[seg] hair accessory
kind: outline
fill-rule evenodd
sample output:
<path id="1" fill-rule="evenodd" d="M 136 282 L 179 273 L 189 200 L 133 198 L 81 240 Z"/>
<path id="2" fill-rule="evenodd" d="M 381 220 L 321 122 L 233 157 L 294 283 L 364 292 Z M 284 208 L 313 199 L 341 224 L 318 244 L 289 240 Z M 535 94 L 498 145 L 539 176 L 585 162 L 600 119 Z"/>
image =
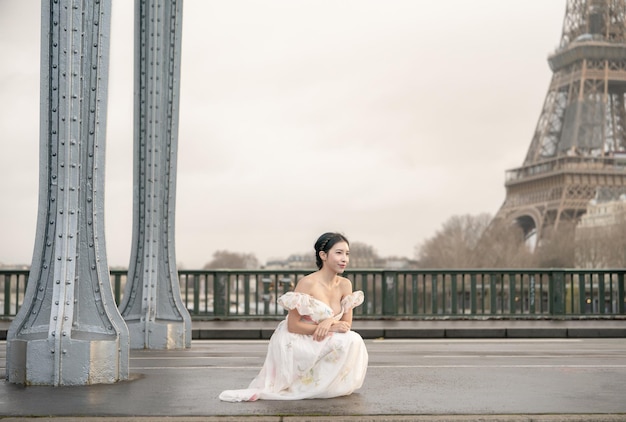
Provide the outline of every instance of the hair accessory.
<path id="1" fill-rule="evenodd" d="M 325 246 L 327 245 L 330 240 L 332 236 L 329 236 L 321 245 L 319 250 L 322 251 L 324 251 Z"/>

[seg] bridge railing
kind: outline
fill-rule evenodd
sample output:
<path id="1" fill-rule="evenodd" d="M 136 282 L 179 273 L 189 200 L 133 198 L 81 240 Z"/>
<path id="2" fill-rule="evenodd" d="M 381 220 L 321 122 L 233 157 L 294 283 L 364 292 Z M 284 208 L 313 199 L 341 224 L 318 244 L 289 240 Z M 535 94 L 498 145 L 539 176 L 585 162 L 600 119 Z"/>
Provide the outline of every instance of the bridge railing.
<path id="1" fill-rule="evenodd" d="M 624 284 L 626 269 L 606 270 L 543 269 L 411 270 L 397 271 L 374 269 L 348 271 L 345 275 L 353 282 L 354 290 L 363 290 L 365 298 L 364 304 L 354 310 L 354 319 L 423 318 L 480 318 L 489 317 L 512 318 L 537 318 L 590 316 L 605 317 L 625 315 L 626 298 Z M 308 274 L 311 270 L 179 270 L 179 280 L 182 298 L 193 319 L 281 319 L 285 313 L 277 301 L 280 295 L 294 288 L 298 280 Z M 22 302 L 28 278 L 28 270 L 0 270 L 0 318 L 13 318 Z M 119 304 L 128 278 L 125 270 L 112 270 L 111 281 L 116 300 Z"/>

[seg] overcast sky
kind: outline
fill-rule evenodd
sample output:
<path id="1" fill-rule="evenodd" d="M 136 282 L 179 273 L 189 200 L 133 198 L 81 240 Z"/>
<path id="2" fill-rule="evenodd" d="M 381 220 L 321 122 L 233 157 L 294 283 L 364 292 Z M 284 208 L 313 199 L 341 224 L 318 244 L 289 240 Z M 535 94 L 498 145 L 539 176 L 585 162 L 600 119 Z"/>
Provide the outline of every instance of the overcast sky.
<path id="1" fill-rule="evenodd" d="M 432 236 L 450 216 L 497 212 L 505 197 L 505 171 L 523 164 L 552 74 L 546 60 L 559 43 L 566 0 L 184 0 L 182 70 L 176 215 L 176 253 L 180 268 L 201 268 L 217 250 L 256 254 L 260 261 L 313 251 L 313 243 L 323 231 L 342 231 L 351 241 L 369 244 L 381 255 L 414 257 L 415 246 Z M 0 264 L 31 264 L 36 227 L 39 155 L 40 0 L 0 0 Z M 106 162 L 106 240 L 109 265 L 127 267 L 130 255 L 132 231 L 133 0 L 113 0 Z"/>

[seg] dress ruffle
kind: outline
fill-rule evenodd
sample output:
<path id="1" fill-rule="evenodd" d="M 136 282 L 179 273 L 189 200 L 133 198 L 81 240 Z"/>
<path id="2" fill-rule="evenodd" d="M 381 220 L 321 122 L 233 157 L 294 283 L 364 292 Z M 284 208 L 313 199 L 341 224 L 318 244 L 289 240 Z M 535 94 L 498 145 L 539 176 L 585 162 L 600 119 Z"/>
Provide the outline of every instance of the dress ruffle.
<path id="1" fill-rule="evenodd" d="M 341 304 L 344 313 L 362 304 L 364 300 L 364 293 L 361 291 L 356 291 L 351 294 L 347 296 L 342 299 Z"/>
<path id="2" fill-rule="evenodd" d="M 328 305 L 308 294 L 296 292 L 287 292 L 278 298 L 278 304 L 287 310 L 296 309 L 300 315 L 306 315 L 310 316 L 314 314 L 319 310 L 320 304 L 328 308 Z M 364 300 L 364 295 L 362 291 L 356 291 L 351 294 L 344 297 L 341 301 L 342 312 L 344 313 L 362 304 Z"/>

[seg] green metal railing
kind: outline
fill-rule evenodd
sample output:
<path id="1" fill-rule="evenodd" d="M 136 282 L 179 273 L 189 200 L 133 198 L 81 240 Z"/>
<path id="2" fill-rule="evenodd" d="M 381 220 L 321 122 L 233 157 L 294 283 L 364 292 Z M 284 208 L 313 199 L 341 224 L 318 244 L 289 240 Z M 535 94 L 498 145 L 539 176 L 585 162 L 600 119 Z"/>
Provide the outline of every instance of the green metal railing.
<path id="1" fill-rule="evenodd" d="M 467 318 L 485 317 L 518 318 L 540 318 L 594 316 L 599 317 L 624 316 L 626 300 L 624 285 L 625 269 L 609 270 L 536 269 L 514 270 L 428 270 L 394 271 L 372 269 L 348 271 L 345 275 L 352 281 L 354 289 L 364 291 L 364 304 L 354 310 L 354 319 Z M 293 289 L 298 280 L 311 270 L 180 270 L 179 279 L 182 299 L 194 319 L 280 319 L 286 314 L 277 301 L 280 295 Z M 28 270 L 0 270 L 0 317 L 9 318 L 14 316 L 22 302 L 28 278 Z M 126 271 L 112 270 L 111 281 L 116 301 L 120 303 L 127 277 Z"/>

